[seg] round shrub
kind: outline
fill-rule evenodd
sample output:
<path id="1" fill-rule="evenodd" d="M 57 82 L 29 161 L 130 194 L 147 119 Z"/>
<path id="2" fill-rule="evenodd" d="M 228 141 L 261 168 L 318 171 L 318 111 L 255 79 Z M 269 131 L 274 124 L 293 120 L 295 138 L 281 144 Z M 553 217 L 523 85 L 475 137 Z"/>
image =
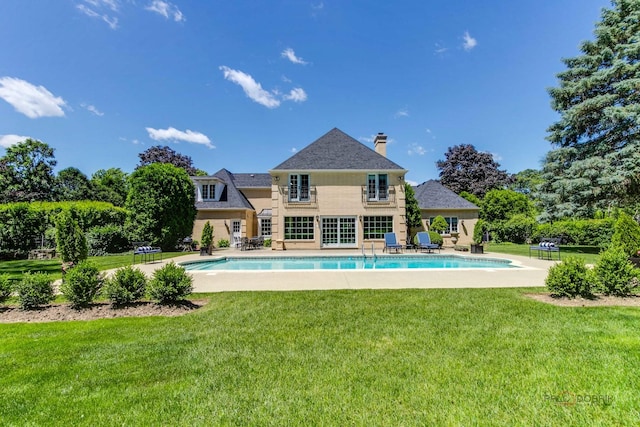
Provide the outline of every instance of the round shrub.
<path id="1" fill-rule="evenodd" d="M 231 245 L 230 244 L 229 240 L 225 239 L 220 239 L 217 244 L 219 248 L 227 248 Z"/>
<path id="2" fill-rule="evenodd" d="M 192 284 L 193 280 L 191 276 L 186 273 L 185 269 L 171 262 L 154 272 L 152 280 L 149 282 L 148 291 L 151 298 L 161 303 L 168 303 L 175 302 L 184 298 L 191 294 L 193 288 Z"/>
<path id="3" fill-rule="evenodd" d="M 444 241 L 443 238 L 439 233 L 431 231 L 428 231 L 431 243 L 436 244 L 437 244 L 441 247 Z"/>
<path id="4" fill-rule="evenodd" d="M 445 219 L 445 218 L 439 215 L 440 216 L 436 216 L 429 226 L 429 230 L 438 233 L 444 233 L 445 231 L 449 230 L 449 225 Z"/>
<path id="5" fill-rule="evenodd" d="M 87 261 L 81 261 L 78 265 L 67 271 L 60 289 L 66 299 L 70 301 L 72 305 L 78 307 L 85 306 L 91 303 L 100 292 L 103 282 L 101 275 L 97 267 L 93 264 Z"/>
<path id="6" fill-rule="evenodd" d="M 613 247 L 603 252 L 594 268 L 594 273 L 597 283 L 606 295 L 624 296 L 629 296 L 637 283 L 638 272 L 629 261 L 626 252 L 620 247 Z"/>
<path id="7" fill-rule="evenodd" d="M 585 297 L 591 296 L 593 287 L 592 280 L 585 263 L 583 259 L 576 257 L 570 256 L 560 263 L 555 265 L 550 268 L 545 283 L 552 295 L 557 296 L 564 296 L 572 298 L 579 295 Z"/>
<path id="8" fill-rule="evenodd" d="M 143 298 L 145 294 L 147 285 L 147 279 L 144 273 L 138 269 L 131 266 L 127 266 L 117 270 L 110 279 L 105 282 L 105 294 L 113 304 L 118 305 L 128 304 L 139 300 Z"/>
<path id="9" fill-rule="evenodd" d="M 32 309 L 51 302 L 55 298 L 52 284 L 53 282 L 49 275 L 40 272 L 36 273 L 27 272 L 23 276 L 21 281 L 16 286 L 16 290 L 20 306 L 24 309 Z"/>
<path id="10" fill-rule="evenodd" d="M 12 290 L 12 284 L 9 275 L 3 274 L 4 275 L 0 275 L 0 303 L 4 302 L 5 301 L 11 296 Z"/>

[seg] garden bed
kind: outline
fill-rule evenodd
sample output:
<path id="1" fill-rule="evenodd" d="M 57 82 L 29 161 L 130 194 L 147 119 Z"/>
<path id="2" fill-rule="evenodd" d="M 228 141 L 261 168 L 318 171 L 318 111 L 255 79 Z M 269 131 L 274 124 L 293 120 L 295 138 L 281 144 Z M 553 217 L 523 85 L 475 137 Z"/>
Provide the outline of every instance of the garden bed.
<path id="1" fill-rule="evenodd" d="M 620 297 L 600 295 L 596 295 L 592 298 L 586 298 L 578 297 L 574 298 L 562 297 L 556 297 L 546 293 L 530 293 L 525 295 L 530 298 L 534 299 L 538 301 L 558 306 L 573 307 L 590 307 L 613 306 L 623 306 L 640 307 L 640 295 L 634 295 L 627 297 Z"/>

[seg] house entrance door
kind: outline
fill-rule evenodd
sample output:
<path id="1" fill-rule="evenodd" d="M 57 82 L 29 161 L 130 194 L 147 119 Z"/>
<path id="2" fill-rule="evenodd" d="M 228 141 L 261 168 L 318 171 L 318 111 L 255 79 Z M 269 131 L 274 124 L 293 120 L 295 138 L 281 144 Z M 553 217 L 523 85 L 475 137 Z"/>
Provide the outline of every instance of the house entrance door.
<path id="1" fill-rule="evenodd" d="M 233 247 L 240 247 L 241 241 L 241 221 L 239 220 L 232 220 L 232 241 Z"/>
<path id="2" fill-rule="evenodd" d="M 322 241 L 321 243 L 322 247 L 339 247 L 352 248 L 357 247 L 356 226 L 356 217 L 322 217 Z"/>

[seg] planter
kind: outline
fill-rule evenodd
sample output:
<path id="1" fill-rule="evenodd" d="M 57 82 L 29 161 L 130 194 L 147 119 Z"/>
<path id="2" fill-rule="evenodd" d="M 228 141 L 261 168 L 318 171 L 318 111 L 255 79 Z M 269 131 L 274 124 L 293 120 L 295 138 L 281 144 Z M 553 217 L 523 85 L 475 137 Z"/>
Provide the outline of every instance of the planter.
<path id="1" fill-rule="evenodd" d="M 201 247 L 200 250 L 200 256 L 210 255 L 210 248 L 208 247 L 205 248 Z"/>
<path id="2" fill-rule="evenodd" d="M 484 252 L 484 248 L 482 244 L 470 244 L 471 248 L 470 252 L 473 254 L 483 254 Z"/>
<path id="3" fill-rule="evenodd" d="M 630 257 L 628 258 L 629 262 L 633 264 L 635 268 L 640 268 L 640 257 Z"/>

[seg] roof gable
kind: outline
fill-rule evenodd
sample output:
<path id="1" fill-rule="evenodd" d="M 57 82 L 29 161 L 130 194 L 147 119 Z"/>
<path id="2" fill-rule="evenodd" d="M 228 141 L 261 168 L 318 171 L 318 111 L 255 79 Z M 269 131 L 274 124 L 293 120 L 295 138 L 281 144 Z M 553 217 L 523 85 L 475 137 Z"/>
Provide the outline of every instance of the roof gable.
<path id="1" fill-rule="evenodd" d="M 227 197 L 221 197 L 221 201 L 208 201 L 196 202 L 196 208 L 201 209 L 229 209 L 233 208 L 244 209 L 253 209 L 253 207 L 243 194 L 238 190 L 234 182 L 234 175 L 226 169 L 221 169 L 212 176 L 222 181 L 225 185 L 224 193 Z M 195 182 L 208 178 L 206 177 L 193 177 Z"/>
<path id="2" fill-rule="evenodd" d="M 435 180 L 430 180 L 421 184 L 414 188 L 416 199 L 421 209 L 452 209 L 479 210 L 479 207 L 463 198 L 445 187 L 439 182 Z"/>
<path id="3" fill-rule="evenodd" d="M 404 170 L 401 166 L 391 161 L 335 127 L 330 131 L 274 168 L 274 170 Z"/>

